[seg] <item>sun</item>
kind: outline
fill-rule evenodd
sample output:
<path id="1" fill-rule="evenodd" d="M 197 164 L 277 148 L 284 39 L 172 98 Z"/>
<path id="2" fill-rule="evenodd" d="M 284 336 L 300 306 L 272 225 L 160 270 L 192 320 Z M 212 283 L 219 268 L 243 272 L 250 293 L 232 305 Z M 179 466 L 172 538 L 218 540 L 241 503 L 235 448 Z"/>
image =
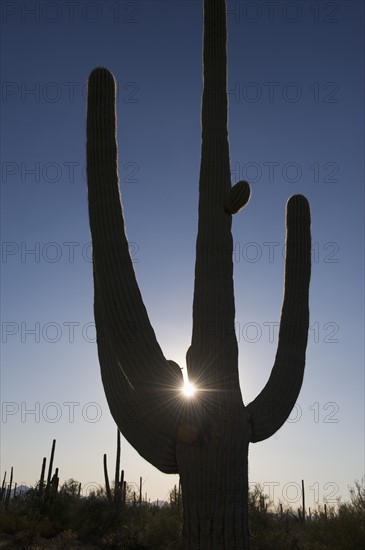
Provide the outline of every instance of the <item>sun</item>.
<path id="1" fill-rule="evenodd" d="M 188 398 L 192 397 L 196 393 L 196 389 L 194 385 L 187 381 L 186 381 L 182 389 L 184 396 Z"/>

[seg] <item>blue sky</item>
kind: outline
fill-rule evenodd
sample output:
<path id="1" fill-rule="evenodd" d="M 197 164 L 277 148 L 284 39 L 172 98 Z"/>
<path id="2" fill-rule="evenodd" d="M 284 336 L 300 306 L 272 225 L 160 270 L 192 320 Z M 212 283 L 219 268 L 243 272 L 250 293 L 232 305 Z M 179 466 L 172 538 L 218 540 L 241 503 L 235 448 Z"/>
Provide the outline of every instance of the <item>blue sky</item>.
<path id="1" fill-rule="evenodd" d="M 57 439 L 55 464 L 60 470 L 61 482 L 72 477 L 82 482 L 84 491 L 103 482 L 102 457 L 106 451 L 113 472 L 115 452 L 115 426 L 105 401 L 99 370 L 93 323 L 93 288 L 85 174 L 86 80 L 94 66 L 107 66 L 114 74 L 119 84 L 118 117 L 119 167 L 128 238 L 141 291 L 164 355 L 182 365 L 190 342 L 200 151 L 200 128 L 202 9 L 200 0 L 161 0 L 112 1 L 94 2 L 2 2 L 2 252 L 1 471 L 14 469 L 16 482 L 32 484 L 38 479 L 43 455 L 48 457 L 53 437 Z M 364 350 L 364 248 L 363 85 L 364 7 L 362 1 L 312 2 L 245 2 L 228 1 L 228 48 L 229 128 L 232 183 L 244 178 L 251 182 L 252 197 L 248 206 L 233 221 L 236 316 L 241 387 L 245 404 L 255 398 L 267 380 L 275 357 L 282 293 L 285 202 L 292 193 L 304 193 L 312 208 L 313 267 L 310 295 L 311 326 L 303 388 L 289 420 L 272 439 L 249 446 L 250 482 L 260 482 L 275 499 L 296 507 L 300 480 L 305 479 L 309 504 L 348 496 L 347 486 L 364 475 Z M 157 472 L 123 439 L 122 462 L 128 482 L 138 482 L 141 475 L 150 500 L 165 497 L 178 478 Z"/>

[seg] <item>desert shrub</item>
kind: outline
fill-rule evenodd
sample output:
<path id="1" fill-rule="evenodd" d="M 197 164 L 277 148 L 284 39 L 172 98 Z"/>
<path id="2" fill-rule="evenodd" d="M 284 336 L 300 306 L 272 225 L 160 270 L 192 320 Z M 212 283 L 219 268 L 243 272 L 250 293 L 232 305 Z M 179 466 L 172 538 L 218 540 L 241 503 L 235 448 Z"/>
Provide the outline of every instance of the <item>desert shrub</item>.
<path id="1" fill-rule="evenodd" d="M 73 531 L 69 529 L 64 531 L 57 535 L 53 544 L 54 548 L 58 550 L 70 550 L 75 547 L 74 546 L 74 545 L 77 540 L 77 534 Z"/>
<path id="2" fill-rule="evenodd" d="M 161 508 L 155 507 L 145 509 L 142 517 L 140 520 L 140 529 L 137 530 L 139 542 L 143 544 L 145 548 L 151 549 L 172 550 L 179 550 L 181 546 L 182 519 L 178 509 L 174 507 L 166 506 Z"/>
<path id="3" fill-rule="evenodd" d="M 124 510 L 118 509 L 108 501 L 103 493 L 92 494 L 85 498 L 78 496 L 78 483 L 69 479 L 53 497 L 45 501 L 36 489 L 30 491 L 20 499 L 13 499 L 6 511 L 4 505 L 0 502 L 0 533 L 8 534 L 4 538 L 10 537 L 11 543 L 5 542 L 2 547 L 7 548 L 35 550 L 53 550 L 77 548 L 81 543 L 88 544 L 90 548 L 133 550 L 177 550 L 181 549 L 182 512 L 178 503 L 160 508 L 146 505 L 141 506 L 129 504 Z M 297 512 L 275 508 L 260 486 L 256 486 L 249 494 L 249 525 L 252 550 L 356 550 L 365 547 L 365 487 L 356 482 L 354 487 L 350 488 L 350 500 L 343 503 L 339 502 L 337 507 L 327 507 L 326 514 L 320 506 L 312 510 L 311 519 L 303 523 Z"/>

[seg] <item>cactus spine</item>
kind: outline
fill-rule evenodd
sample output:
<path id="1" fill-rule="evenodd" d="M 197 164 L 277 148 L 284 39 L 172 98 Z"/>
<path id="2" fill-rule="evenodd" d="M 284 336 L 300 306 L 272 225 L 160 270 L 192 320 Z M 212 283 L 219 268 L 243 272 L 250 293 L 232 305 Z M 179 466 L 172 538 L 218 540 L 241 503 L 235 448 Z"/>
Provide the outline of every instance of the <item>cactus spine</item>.
<path id="1" fill-rule="evenodd" d="M 181 397 L 182 376 L 175 363 L 165 358 L 156 339 L 140 294 L 128 248 L 118 184 L 114 78 L 108 70 L 99 67 L 90 74 L 88 90 L 87 145 L 89 215 L 93 246 L 94 304 L 99 359 L 104 387 L 112 415 L 122 433 L 143 457 L 163 472 L 180 474 L 184 515 L 183 548 L 220 549 L 248 548 L 247 505 L 248 483 L 248 445 L 269 437 L 283 425 L 295 403 L 302 384 L 309 322 L 308 298 L 311 248 L 309 204 L 303 196 L 295 195 L 288 200 L 286 211 L 286 239 L 285 282 L 277 351 L 273 368 L 266 386 L 251 404 L 244 405 L 240 390 L 238 372 L 238 348 L 234 330 L 233 247 L 231 231 L 232 215 L 244 207 L 250 197 L 250 186 L 242 181 L 231 186 L 227 125 L 226 0 L 204 0 L 204 41 L 203 45 L 204 85 L 202 101 L 202 138 L 199 189 L 199 216 L 196 254 L 192 341 L 186 357 L 189 378 L 200 389 L 193 400 L 188 401 Z"/>

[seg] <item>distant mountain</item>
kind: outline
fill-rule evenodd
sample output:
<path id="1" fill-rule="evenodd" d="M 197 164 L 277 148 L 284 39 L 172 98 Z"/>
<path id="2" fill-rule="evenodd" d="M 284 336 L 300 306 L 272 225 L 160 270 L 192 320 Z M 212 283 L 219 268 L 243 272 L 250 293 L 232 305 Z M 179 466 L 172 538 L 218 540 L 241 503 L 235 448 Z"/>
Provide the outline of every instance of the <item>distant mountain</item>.
<path id="1" fill-rule="evenodd" d="M 157 506 L 161 508 L 162 507 L 167 506 L 170 504 L 166 501 L 162 500 L 156 500 L 154 501 L 149 503 L 150 506 Z"/>
<path id="2" fill-rule="evenodd" d="M 31 487 L 28 487 L 28 485 L 17 485 L 15 495 L 19 497 L 20 493 L 23 495 L 28 492 Z M 10 498 L 13 498 L 14 496 L 14 486 L 10 492 Z M 8 488 L 6 486 L 5 493 L 6 494 Z"/>
<path id="3" fill-rule="evenodd" d="M 23 494 L 27 492 L 32 488 L 27 486 L 23 484 L 16 487 L 16 492 L 15 494 L 18 495 L 21 493 Z M 14 488 L 11 491 L 11 498 L 13 498 L 14 494 Z"/>

